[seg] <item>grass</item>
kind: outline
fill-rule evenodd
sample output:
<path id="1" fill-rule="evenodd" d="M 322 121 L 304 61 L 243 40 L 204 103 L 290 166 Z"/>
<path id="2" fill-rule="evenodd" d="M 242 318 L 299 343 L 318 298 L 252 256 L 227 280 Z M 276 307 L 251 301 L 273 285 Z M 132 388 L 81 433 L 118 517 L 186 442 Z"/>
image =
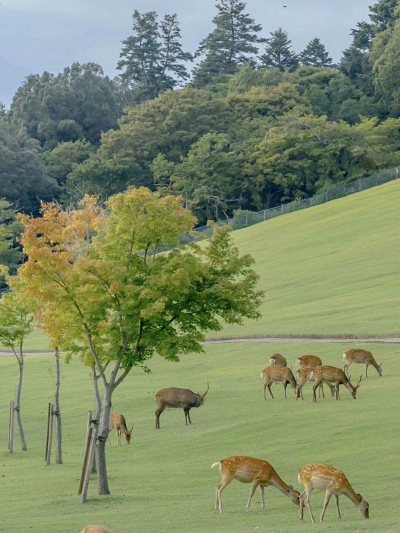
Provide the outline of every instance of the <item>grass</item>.
<path id="1" fill-rule="evenodd" d="M 134 370 L 114 395 L 114 409 L 126 415 L 128 424 L 135 424 L 131 446 L 115 447 L 116 436 L 112 433 L 113 448 L 108 450 L 108 465 L 112 497 L 97 497 L 94 478 L 90 487 L 89 500 L 85 505 L 80 505 L 77 489 L 82 457 L 87 410 L 92 407 L 93 395 L 88 370 L 77 361 L 62 366 L 62 398 L 64 453 L 65 465 L 44 466 L 44 452 L 47 403 L 52 400 L 54 381 L 49 369 L 54 366 L 51 354 L 27 356 L 23 400 L 23 416 L 29 452 L 9 456 L 6 450 L 7 428 L 7 401 L 13 398 L 18 370 L 14 357 L 0 357 L 2 381 L 0 420 L 2 431 L 1 461 L 2 507 L 0 531 L 16 533 L 73 533 L 90 523 L 103 523 L 117 533 L 149 532 L 233 533 L 252 532 L 275 533 L 307 531 L 328 532 L 393 532 L 399 530 L 400 512 L 394 494 L 399 481 L 398 455 L 393 418 L 398 409 L 400 372 L 397 345 L 366 345 L 383 364 L 383 378 L 370 368 L 369 378 L 363 380 L 356 402 L 345 389 L 340 403 L 329 397 L 315 405 L 311 403 L 311 388 L 306 386 L 304 401 L 295 402 L 293 391 L 288 389 L 288 399 L 284 400 L 282 386 L 274 386 L 275 400 L 264 401 L 260 371 L 268 364 L 269 354 L 278 351 L 292 364 L 300 354 L 313 353 L 320 355 L 327 364 L 342 365 L 342 352 L 351 346 L 339 344 L 253 344 L 207 345 L 206 354 L 186 356 L 177 364 L 154 358 L 151 365 L 153 373 L 148 375 Z M 301 490 L 297 480 L 298 468 L 310 462 L 322 461 L 344 470 L 356 491 L 361 493 L 370 503 L 371 519 L 365 522 L 348 499 L 341 498 L 343 522 L 337 524 L 334 502 L 330 503 L 323 525 L 299 524 L 298 510 L 284 495 L 271 488 L 266 491 L 267 511 L 262 511 L 257 492 L 250 512 L 244 512 L 250 486 L 232 482 L 223 493 L 224 515 L 214 514 L 214 488 L 220 479 L 218 469 L 210 470 L 211 463 L 233 454 L 247 454 L 270 461 L 284 480 Z M 210 380 L 210 391 L 202 408 L 192 410 L 193 425 L 186 427 L 182 410 L 168 410 L 161 415 L 161 431 L 154 430 L 155 391 L 166 386 L 184 386 L 202 393 Z M 322 508 L 323 494 L 315 491 L 312 498 L 314 514 L 318 517 Z M 364 367 L 358 366 L 351 369 L 355 379 L 362 373 Z"/>

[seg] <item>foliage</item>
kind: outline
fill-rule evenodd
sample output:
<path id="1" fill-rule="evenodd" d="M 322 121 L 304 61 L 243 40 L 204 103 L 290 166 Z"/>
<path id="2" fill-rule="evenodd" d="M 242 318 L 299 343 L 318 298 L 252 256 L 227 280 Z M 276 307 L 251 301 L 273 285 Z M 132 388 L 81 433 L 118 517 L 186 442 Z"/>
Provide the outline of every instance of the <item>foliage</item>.
<path id="1" fill-rule="evenodd" d="M 55 179 L 61 185 L 65 182 L 69 173 L 71 172 L 75 165 L 83 163 L 95 150 L 94 146 L 85 140 L 81 141 L 75 141 L 63 142 L 58 145 L 51 151 L 45 152 L 44 157 L 44 161 L 46 165 L 48 174 L 51 178 Z"/>
<path id="2" fill-rule="evenodd" d="M 388 104 L 392 109 L 392 115 L 394 111 L 394 106 L 396 106 L 395 115 L 400 116 L 400 60 L 399 56 L 400 38 L 400 18 L 398 19 L 392 30 L 388 30 L 384 33 L 380 34 L 378 43 L 374 41 L 373 50 L 373 55 L 378 56 L 374 62 L 373 69 L 375 76 L 374 80 L 377 91 L 383 95 Z M 383 49 L 379 52 L 380 44 Z"/>
<path id="3" fill-rule="evenodd" d="M 81 140 L 85 139 L 93 144 L 99 144 L 101 132 L 118 127 L 117 119 L 122 115 L 122 108 L 132 102 L 132 97 L 119 79 L 111 80 L 105 76 L 101 67 L 95 63 L 89 63 L 85 64 L 73 63 L 71 67 L 65 68 L 62 73 L 55 75 L 45 71 L 42 75 L 30 75 L 16 92 L 11 105 L 13 123 L 19 127 L 25 126 L 30 136 L 40 141 L 45 150 L 53 149 L 58 143 Z"/>
<path id="4" fill-rule="evenodd" d="M 255 62 L 255 55 L 259 52 L 256 44 L 266 41 L 258 36 L 262 28 L 245 12 L 246 4 L 240 0 L 219 0 L 216 6 L 219 13 L 213 19 L 215 28 L 199 45 L 196 55 L 205 57 L 198 67 L 194 68 L 194 87 L 202 87 L 211 83 L 214 77 L 221 74 L 232 74 L 236 72 L 237 68 L 247 62 Z"/>
<path id="5" fill-rule="evenodd" d="M 322 67 L 328 67 L 332 65 L 332 60 L 329 56 L 324 45 L 319 38 L 315 38 L 310 41 L 305 49 L 300 53 L 299 58 L 301 64 L 307 66 Z"/>
<path id="6" fill-rule="evenodd" d="M 267 45 L 264 53 L 260 58 L 262 68 L 277 68 L 282 71 L 288 70 L 291 71 L 296 69 L 299 63 L 297 55 L 292 51 L 291 42 L 287 33 L 281 27 L 276 31 L 270 33 L 271 37 L 266 40 Z"/>
<path id="7" fill-rule="evenodd" d="M 12 209 L 11 205 L 8 201 L 4 200 L 0 200 L 0 264 L 6 267 L 8 272 L 13 276 L 16 274 L 19 264 L 23 261 L 23 254 L 18 241 L 23 229 L 20 221 L 15 220 L 15 216 L 16 212 Z M 2 288 L 4 284 L 0 284 Z"/>
<path id="8" fill-rule="evenodd" d="M 155 98 L 164 91 L 175 88 L 189 78 L 185 63 L 192 59 L 191 54 L 183 51 L 179 23 L 176 15 L 165 15 L 160 23 L 156 12 L 150 11 L 142 14 L 136 9 L 132 15 L 134 34 L 122 42 L 124 46 L 120 55 L 121 59 L 118 64 L 118 69 L 123 70 L 122 78 L 134 91 L 136 102 Z"/>

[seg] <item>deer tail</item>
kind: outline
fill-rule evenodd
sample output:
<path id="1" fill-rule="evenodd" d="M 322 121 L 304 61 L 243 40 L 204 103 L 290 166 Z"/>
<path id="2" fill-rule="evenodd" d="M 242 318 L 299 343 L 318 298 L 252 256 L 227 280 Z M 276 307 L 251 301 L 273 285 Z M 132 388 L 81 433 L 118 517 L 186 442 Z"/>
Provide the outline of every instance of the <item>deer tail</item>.
<path id="1" fill-rule="evenodd" d="M 346 353 L 343 353 L 342 356 L 343 356 L 343 360 L 346 361 L 347 358 Z"/>
<path id="2" fill-rule="evenodd" d="M 213 463 L 211 467 L 212 468 L 213 468 L 218 465 L 221 471 L 222 461 L 218 461 L 218 462 Z"/>

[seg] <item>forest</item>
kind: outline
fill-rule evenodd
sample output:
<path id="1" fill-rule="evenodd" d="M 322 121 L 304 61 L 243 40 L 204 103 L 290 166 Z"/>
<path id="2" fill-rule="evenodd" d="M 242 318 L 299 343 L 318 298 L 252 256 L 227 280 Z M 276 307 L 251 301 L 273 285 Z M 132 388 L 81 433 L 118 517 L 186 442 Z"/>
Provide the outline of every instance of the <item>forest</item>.
<path id="1" fill-rule="evenodd" d="M 201 41 L 194 56 L 183 49 L 178 13 L 161 17 L 154 11 L 132 13 L 132 33 L 122 43 L 117 77 L 111 80 L 97 63 L 74 63 L 57 74 L 47 72 L 29 75 L 15 93 L 10 108 L 0 107 L 0 261 L 14 272 L 23 255 L 16 244 L 21 227 L 14 219 L 14 213 L 38 214 L 41 201 L 55 200 L 63 207 L 74 207 L 87 194 L 97 195 L 101 201 L 132 186 L 145 186 L 162 194 L 181 195 L 199 223 L 227 218 L 237 209 L 258 210 L 307 197 L 400 163 L 400 5 L 397 0 L 380 0 L 370 7 L 369 21 L 360 21 L 352 31 L 353 42 L 335 65 L 320 38 L 312 35 L 304 51 L 294 51 L 289 35 L 281 27 L 263 38 L 262 23 L 248 14 L 245 2 L 238 0 L 217 0 L 212 32 Z"/>

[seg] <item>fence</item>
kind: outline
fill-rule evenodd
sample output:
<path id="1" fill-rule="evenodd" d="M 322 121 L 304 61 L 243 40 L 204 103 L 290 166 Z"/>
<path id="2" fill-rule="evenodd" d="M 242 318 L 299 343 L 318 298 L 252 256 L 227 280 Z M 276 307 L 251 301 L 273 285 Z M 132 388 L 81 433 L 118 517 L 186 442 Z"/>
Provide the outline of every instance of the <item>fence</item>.
<path id="1" fill-rule="evenodd" d="M 353 194 L 400 178 L 399 169 L 388 170 L 341 186 L 334 187 L 318 194 L 310 198 L 298 200 L 262 211 L 257 212 L 236 210 L 234 217 L 228 220 L 233 229 L 238 229 L 246 227 L 286 214 L 311 207 L 323 204 L 333 200 Z M 203 226 L 195 228 L 194 232 L 202 233 L 206 237 L 212 236 L 212 228 L 209 226 Z M 181 243 L 184 244 L 197 239 L 196 236 L 192 234 L 186 234 L 181 237 Z M 228 224 L 227 220 L 221 222 L 221 224 Z"/>

